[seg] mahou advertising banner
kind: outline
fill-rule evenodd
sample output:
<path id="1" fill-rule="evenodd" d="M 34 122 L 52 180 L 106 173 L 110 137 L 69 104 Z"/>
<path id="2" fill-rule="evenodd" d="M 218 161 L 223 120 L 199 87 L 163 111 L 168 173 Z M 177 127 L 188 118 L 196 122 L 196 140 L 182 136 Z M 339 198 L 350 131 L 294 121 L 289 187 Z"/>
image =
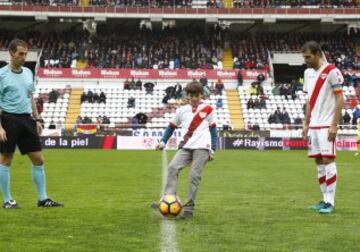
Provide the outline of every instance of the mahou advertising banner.
<path id="1" fill-rule="evenodd" d="M 40 68 L 38 74 L 40 78 L 82 78 L 113 79 L 127 78 L 144 79 L 198 79 L 205 76 L 209 79 L 218 79 L 227 80 L 225 79 L 237 80 L 238 72 L 240 71 L 244 79 L 255 80 L 259 74 L 262 74 L 268 76 L 267 72 L 263 70 L 218 70 L 196 69 L 180 69 L 176 70 L 162 69 L 158 70 L 154 69 L 99 69 L 95 68 L 83 69 L 57 68 Z"/>

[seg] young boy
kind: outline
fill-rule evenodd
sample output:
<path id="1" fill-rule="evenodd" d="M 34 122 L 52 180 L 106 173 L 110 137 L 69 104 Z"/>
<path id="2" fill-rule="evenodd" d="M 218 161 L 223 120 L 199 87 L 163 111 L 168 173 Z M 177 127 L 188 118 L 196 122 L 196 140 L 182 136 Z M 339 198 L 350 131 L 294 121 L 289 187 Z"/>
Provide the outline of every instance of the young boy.
<path id="1" fill-rule="evenodd" d="M 176 194 L 177 190 L 177 181 L 179 172 L 187 165 L 190 164 L 190 181 L 188 201 L 184 206 L 184 212 L 182 218 L 191 218 L 193 215 L 195 204 L 196 195 L 198 190 L 201 179 L 202 171 L 207 162 L 213 160 L 217 142 L 217 136 L 215 119 L 213 115 L 213 108 L 209 105 L 202 103 L 201 100 L 204 94 L 203 87 L 200 83 L 194 81 L 188 84 L 185 89 L 189 103 L 177 109 L 175 116 L 166 129 L 163 137 L 156 148 L 159 150 L 163 149 L 174 131 L 178 126 L 182 126 L 182 138 L 179 145 L 179 149 L 168 167 L 168 175 L 164 192 L 166 194 Z"/>

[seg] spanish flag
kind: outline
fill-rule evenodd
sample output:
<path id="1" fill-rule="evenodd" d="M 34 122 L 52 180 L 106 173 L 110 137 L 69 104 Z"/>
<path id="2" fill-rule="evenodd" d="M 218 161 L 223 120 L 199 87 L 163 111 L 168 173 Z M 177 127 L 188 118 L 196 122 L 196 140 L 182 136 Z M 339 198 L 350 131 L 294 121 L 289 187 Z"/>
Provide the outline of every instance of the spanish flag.
<path id="1" fill-rule="evenodd" d="M 83 134 L 87 135 L 96 134 L 97 130 L 97 126 L 93 124 L 82 124 L 77 126 L 77 133 L 79 134 Z"/>

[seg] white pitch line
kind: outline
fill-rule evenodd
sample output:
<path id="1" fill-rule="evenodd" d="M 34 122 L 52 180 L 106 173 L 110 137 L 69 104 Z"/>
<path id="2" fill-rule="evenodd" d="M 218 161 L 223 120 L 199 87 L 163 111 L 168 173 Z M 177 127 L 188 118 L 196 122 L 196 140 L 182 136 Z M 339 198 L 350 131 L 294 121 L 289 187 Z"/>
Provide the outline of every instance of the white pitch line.
<path id="1" fill-rule="evenodd" d="M 176 252 L 178 251 L 177 247 L 176 236 L 176 228 L 175 221 L 168 220 L 164 219 L 161 224 L 160 241 L 160 251 L 163 252 Z M 164 192 L 165 185 L 167 177 L 167 164 L 168 166 L 167 157 L 167 153 L 165 149 L 162 152 L 162 192 Z"/>

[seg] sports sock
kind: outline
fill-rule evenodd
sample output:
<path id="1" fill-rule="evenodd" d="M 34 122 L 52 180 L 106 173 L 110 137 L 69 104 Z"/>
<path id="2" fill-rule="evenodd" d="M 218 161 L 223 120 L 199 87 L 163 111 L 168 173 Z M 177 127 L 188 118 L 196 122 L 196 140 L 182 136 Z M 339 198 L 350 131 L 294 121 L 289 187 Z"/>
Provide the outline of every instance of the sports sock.
<path id="1" fill-rule="evenodd" d="M 336 164 L 337 163 L 333 162 L 332 163 L 325 165 L 326 175 L 326 201 L 327 203 L 331 203 L 334 207 L 335 206 L 334 201 L 335 203 L 335 196 L 337 177 L 337 173 Z"/>
<path id="2" fill-rule="evenodd" d="M 326 182 L 326 174 L 325 165 L 321 164 L 322 165 L 317 165 L 317 174 L 320 187 L 320 189 L 323 195 L 323 201 L 326 202 L 326 187 L 327 189 Z"/>
<path id="3" fill-rule="evenodd" d="M 36 189 L 38 193 L 39 197 L 40 200 L 44 200 L 48 198 L 46 191 L 46 181 L 45 176 L 44 165 L 33 165 L 32 168 L 32 177 L 34 184 L 35 182 Z"/>
<path id="4" fill-rule="evenodd" d="M 10 167 L 0 164 L 0 187 L 1 191 L 3 194 L 3 198 L 4 202 L 7 202 L 11 200 L 12 198 L 10 192 Z"/>

